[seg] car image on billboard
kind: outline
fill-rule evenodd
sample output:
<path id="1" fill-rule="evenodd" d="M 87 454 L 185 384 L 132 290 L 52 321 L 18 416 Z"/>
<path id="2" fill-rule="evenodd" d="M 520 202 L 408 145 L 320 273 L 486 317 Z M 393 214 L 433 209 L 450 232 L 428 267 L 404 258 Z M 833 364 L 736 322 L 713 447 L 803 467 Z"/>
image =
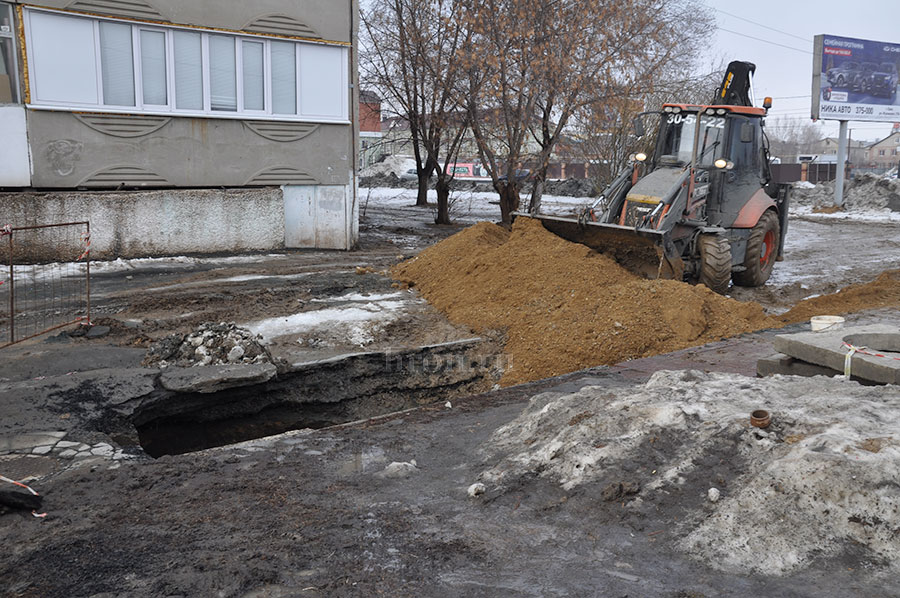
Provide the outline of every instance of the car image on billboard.
<path id="1" fill-rule="evenodd" d="M 900 95 L 898 91 L 898 72 L 900 68 L 900 44 L 842 37 L 833 35 L 817 35 L 815 39 L 812 117 L 826 119 L 897 122 L 900 118 Z"/>

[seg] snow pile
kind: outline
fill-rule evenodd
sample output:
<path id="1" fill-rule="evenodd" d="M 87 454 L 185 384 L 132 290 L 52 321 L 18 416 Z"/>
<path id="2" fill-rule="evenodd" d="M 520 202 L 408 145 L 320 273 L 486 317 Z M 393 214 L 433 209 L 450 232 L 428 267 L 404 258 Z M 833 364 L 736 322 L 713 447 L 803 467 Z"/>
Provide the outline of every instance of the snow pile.
<path id="1" fill-rule="evenodd" d="M 861 211 L 884 210 L 900 211 L 900 180 L 880 176 L 868 173 L 863 173 L 855 177 L 845 185 L 844 200 L 844 209 L 848 211 Z M 813 210 L 832 207 L 834 200 L 834 182 L 828 182 L 815 185 L 795 183 L 791 202 L 800 206 L 812 206 Z"/>
<path id="2" fill-rule="evenodd" d="M 329 300 L 329 307 L 261 320 L 246 324 L 247 328 L 261 339 L 263 343 L 268 343 L 279 337 L 299 335 L 296 341 L 300 345 L 311 348 L 348 345 L 359 347 L 364 347 L 374 342 L 376 335 L 388 324 L 398 319 L 413 299 L 406 291 L 367 295 L 352 293 Z"/>
<path id="3" fill-rule="evenodd" d="M 632 497 L 616 495 L 615 500 L 630 500 L 628 508 L 639 510 L 644 503 L 670 502 L 678 495 L 702 496 L 703 506 L 694 508 L 677 531 L 677 547 L 720 570 L 782 574 L 808 566 L 813 559 L 833 557 L 850 547 L 867 549 L 871 560 L 900 569 L 900 545 L 895 538 L 900 525 L 900 391 L 894 387 L 865 387 L 839 379 L 783 377 L 758 379 L 729 374 L 660 371 L 643 386 L 618 389 L 587 387 L 574 394 L 546 393 L 535 397 L 519 417 L 498 430 L 483 450 L 498 464 L 481 475 L 482 481 L 503 488 L 522 476 L 539 474 L 557 481 L 566 489 L 591 482 L 603 485 L 628 471 Z M 726 478 L 718 502 L 707 502 L 711 462 L 720 464 L 715 476 Z M 749 413 L 762 408 L 772 413 L 772 425 L 764 431 L 749 425 Z"/>
<path id="4" fill-rule="evenodd" d="M 173 365 L 181 367 L 232 364 L 270 363 L 271 358 L 259 342 L 257 336 L 247 329 L 238 327 L 233 323 L 202 323 L 198 329 L 188 335 L 172 334 L 153 344 L 149 350 L 144 362 L 145 366 L 165 367 Z"/>
<path id="5" fill-rule="evenodd" d="M 389 156 L 384 161 L 376 163 L 365 168 L 359 173 L 360 177 L 373 177 L 386 176 L 392 174 L 398 177 L 408 170 L 416 168 L 416 162 L 412 159 L 399 156 Z"/>

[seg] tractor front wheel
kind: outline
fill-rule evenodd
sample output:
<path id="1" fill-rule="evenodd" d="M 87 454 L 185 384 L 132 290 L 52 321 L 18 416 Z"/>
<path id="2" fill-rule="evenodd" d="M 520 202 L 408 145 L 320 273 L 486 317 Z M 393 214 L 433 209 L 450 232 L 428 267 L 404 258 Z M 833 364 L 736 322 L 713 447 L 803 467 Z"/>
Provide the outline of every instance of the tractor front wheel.
<path id="1" fill-rule="evenodd" d="M 699 282 L 703 284 L 715 292 L 721 294 L 726 294 L 731 277 L 731 269 L 732 261 L 730 244 L 726 238 L 715 234 L 699 234 L 698 245 L 700 256 L 700 267 Z"/>
<path id="2" fill-rule="evenodd" d="M 780 226 L 777 214 L 769 209 L 761 217 L 752 230 L 747 243 L 744 263 L 745 271 L 734 273 L 733 278 L 734 284 L 739 286 L 752 287 L 762 286 L 769 278 L 779 253 L 780 233 Z"/>

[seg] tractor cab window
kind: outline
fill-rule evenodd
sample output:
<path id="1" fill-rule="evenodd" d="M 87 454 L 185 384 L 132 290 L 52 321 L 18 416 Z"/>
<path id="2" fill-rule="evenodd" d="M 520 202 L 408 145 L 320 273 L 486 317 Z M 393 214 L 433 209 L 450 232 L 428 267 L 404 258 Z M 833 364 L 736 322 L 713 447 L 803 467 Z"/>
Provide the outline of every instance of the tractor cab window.
<path id="1" fill-rule="evenodd" d="M 698 122 L 698 115 L 694 113 L 668 113 L 663 116 L 662 131 L 660 139 L 659 162 L 660 166 L 673 165 L 685 165 L 691 162 L 694 148 L 694 139 Z M 702 166 L 710 166 L 723 152 L 725 125 L 726 120 L 723 116 L 699 115 L 700 134 L 698 149 L 698 164 Z"/>
<path id="2" fill-rule="evenodd" d="M 720 116 L 716 116 L 703 114 L 700 119 L 700 136 L 698 148 L 698 157 L 697 162 L 700 167 L 712 167 L 716 159 L 721 158 L 724 152 L 725 132 L 726 117 Z"/>
<path id="3" fill-rule="evenodd" d="M 659 165 L 664 166 L 683 165 L 689 163 L 692 157 L 695 128 L 697 120 L 697 115 L 693 113 L 665 113 L 663 117 L 659 151 Z"/>
<path id="4" fill-rule="evenodd" d="M 730 145 L 728 159 L 733 163 L 735 172 L 759 172 L 760 166 L 760 153 L 759 140 L 760 136 L 759 125 L 760 120 L 742 117 L 733 117 L 730 127 Z"/>

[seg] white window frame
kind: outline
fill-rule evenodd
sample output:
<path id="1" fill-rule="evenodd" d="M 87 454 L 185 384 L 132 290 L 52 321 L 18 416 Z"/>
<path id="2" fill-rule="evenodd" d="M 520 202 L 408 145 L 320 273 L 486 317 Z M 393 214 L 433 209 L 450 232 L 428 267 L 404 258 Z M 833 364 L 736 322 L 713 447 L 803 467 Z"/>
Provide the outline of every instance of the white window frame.
<path id="1" fill-rule="evenodd" d="M 0 31 L 0 38 L 9 39 L 12 58 L 12 72 L 8 73 L 12 95 L 12 102 L 9 104 L 0 104 L 1 105 L 19 105 L 23 104 L 22 91 L 20 88 L 20 70 L 18 62 L 17 16 L 16 5 L 8 2 L 0 2 L 0 5 L 7 6 L 10 18 L 10 31 L 6 32 Z"/>
<path id="2" fill-rule="evenodd" d="M 23 7 L 26 39 L 26 55 L 30 64 L 34 64 L 30 15 L 36 11 L 90 20 L 93 24 L 97 79 L 98 105 L 41 100 L 37 97 L 35 88 L 37 75 L 30 77 L 31 95 L 28 108 L 61 111 L 82 111 L 93 109 L 106 113 L 139 114 L 200 117 L 222 119 L 263 120 L 350 124 L 349 50 L 345 44 L 308 42 L 269 36 L 217 31 L 209 29 L 150 24 L 123 19 L 89 16 L 41 8 Z M 300 71 L 303 48 L 312 44 L 341 49 L 341 114 L 336 116 L 306 115 L 302 113 L 302 95 Z M 117 106 L 103 104 L 102 61 L 99 38 L 99 24 L 102 20 L 130 25 L 132 29 L 132 55 L 134 67 L 135 106 Z M 179 30 L 201 33 L 201 52 L 203 99 L 203 110 L 177 110 L 174 65 L 174 32 Z M 235 57 L 237 84 L 237 112 L 215 111 L 211 108 L 209 59 L 209 34 L 235 37 Z M 166 36 L 166 63 L 167 105 L 148 105 L 144 103 L 140 37 L 140 30 L 163 32 Z M 273 114 L 272 100 L 271 41 L 290 42 L 295 44 L 295 56 L 297 87 L 296 94 L 297 114 Z M 243 44 L 245 40 L 263 43 L 264 110 L 245 110 L 243 92 Z"/>
<path id="3" fill-rule="evenodd" d="M 139 24 L 133 24 L 132 29 L 136 105 L 142 113 L 147 110 L 161 109 L 169 112 L 174 105 L 173 100 L 174 93 L 173 78 L 174 69 L 170 67 L 170 59 L 172 48 L 172 36 L 164 28 Z M 159 32 L 165 34 L 166 82 L 166 104 L 145 104 L 143 96 L 143 78 L 142 63 L 140 51 L 141 37 L 141 31 Z"/>

